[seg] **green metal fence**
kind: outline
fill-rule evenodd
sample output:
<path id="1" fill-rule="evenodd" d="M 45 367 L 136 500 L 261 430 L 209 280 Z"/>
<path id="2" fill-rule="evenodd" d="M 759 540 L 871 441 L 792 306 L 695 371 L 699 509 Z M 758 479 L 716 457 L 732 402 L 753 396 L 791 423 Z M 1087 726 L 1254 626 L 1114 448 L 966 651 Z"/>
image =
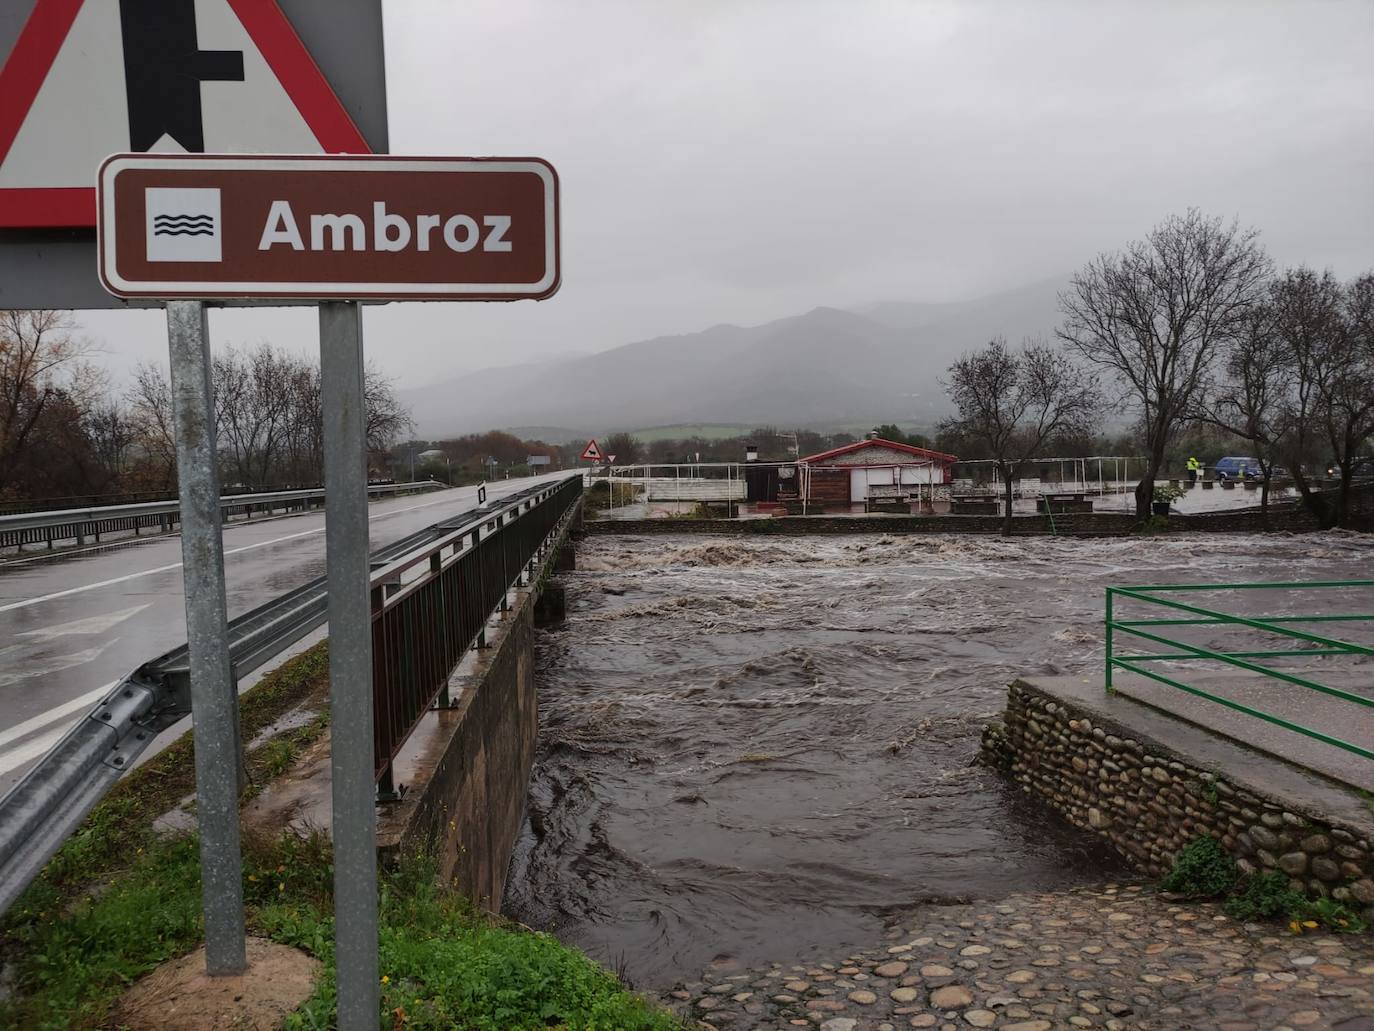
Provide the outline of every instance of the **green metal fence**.
<path id="1" fill-rule="evenodd" d="M 1338 747 L 1368 759 L 1374 759 L 1374 742 L 1355 743 L 1211 692 L 1181 679 L 1186 673 L 1168 675 L 1146 665 L 1161 662 L 1214 662 L 1263 676 L 1277 682 L 1339 698 L 1354 705 L 1374 708 L 1374 698 L 1325 684 L 1294 673 L 1255 661 L 1262 659 L 1374 656 L 1374 647 L 1297 628 L 1302 624 L 1374 623 L 1374 613 L 1343 612 L 1306 615 L 1242 616 L 1166 597 L 1169 593 L 1272 590 L 1352 591 L 1367 605 L 1374 597 L 1374 579 L 1294 583 L 1176 584 L 1106 588 L 1106 619 L 1105 670 L 1107 691 L 1112 691 L 1114 670 L 1125 670 Z M 1221 626 L 1242 628 L 1282 638 L 1287 647 L 1225 651 L 1178 639 L 1166 628 Z M 1121 603 L 1127 601 L 1168 610 L 1166 618 L 1116 618 Z M 1119 633 L 1156 644 L 1164 650 L 1136 654 L 1120 654 L 1117 649 Z M 1374 669 L 1370 669 L 1370 682 L 1374 687 Z"/>

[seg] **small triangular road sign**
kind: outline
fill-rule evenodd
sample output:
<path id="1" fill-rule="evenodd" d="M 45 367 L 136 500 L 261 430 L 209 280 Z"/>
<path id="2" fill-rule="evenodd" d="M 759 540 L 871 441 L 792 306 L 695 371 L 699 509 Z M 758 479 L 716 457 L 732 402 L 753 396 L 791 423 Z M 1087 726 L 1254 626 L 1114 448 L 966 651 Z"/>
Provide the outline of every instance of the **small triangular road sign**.
<path id="1" fill-rule="evenodd" d="M 369 153 L 369 147 L 274 0 L 38 0 L 0 74 L 0 227 L 94 226 L 96 169 L 106 155 L 121 152 L 290 153 Z"/>
<path id="2" fill-rule="evenodd" d="M 583 459 L 593 461 L 599 461 L 603 460 L 603 453 L 600 448 L 595 439 L 591 439 L 580 456 Z"/>

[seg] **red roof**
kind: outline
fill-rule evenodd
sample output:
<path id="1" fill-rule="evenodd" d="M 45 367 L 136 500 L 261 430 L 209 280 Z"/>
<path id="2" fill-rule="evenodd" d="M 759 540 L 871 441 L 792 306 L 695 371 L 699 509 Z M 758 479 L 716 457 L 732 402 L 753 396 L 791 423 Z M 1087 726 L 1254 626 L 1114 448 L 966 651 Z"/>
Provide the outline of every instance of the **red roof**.
<path id="1" fill-rule="evenodd" d="M 824 452 L 799 459 L 799 464 L 813 463 L 845 455 L 869 447 L 878 446 L 910 454 L 924 459 L 933 463 L 950 464 L 957 462 L 956 456 L 879 438 L 860 440 L 860 441 Z"/>

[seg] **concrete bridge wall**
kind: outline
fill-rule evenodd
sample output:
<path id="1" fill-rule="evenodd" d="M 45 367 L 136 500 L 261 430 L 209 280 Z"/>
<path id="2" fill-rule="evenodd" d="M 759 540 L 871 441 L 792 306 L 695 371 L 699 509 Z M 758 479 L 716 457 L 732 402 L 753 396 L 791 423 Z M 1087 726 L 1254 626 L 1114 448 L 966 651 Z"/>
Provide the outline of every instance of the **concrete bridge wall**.
<path id="1" fill-rule="evenodd" d="M 511 856 L 523 822 L 538 729 L 538 714 L 533 663 L 533 637 L 538 602 L 555 568 L 571 568 L 571 533 L 580 523 L 580 502 L 528 588 L 513 592 L 513 604 L 506 614 L 488 627 L 487 647 L 471 652 L 448 682 L 452 708 L 428 713 L 395 763 L 397 782 L 407 787 L 402 800 L 379 808 L 378 849 L 384 861 L 397 861 L 402 855 L 433 848 L 439 856 L 441 873 L 481 907 L 499 911 Z"/>

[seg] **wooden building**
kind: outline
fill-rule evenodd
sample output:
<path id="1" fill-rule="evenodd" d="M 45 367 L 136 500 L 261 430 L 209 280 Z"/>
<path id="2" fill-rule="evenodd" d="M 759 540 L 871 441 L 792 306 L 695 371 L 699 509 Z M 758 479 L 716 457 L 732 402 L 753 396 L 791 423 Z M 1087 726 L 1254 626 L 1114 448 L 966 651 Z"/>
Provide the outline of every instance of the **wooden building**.
<path id="1" fill-rule="evenodd" d="M 929 499 L 935 487 L 950 483 L 956 456 L 879 438 L 871 438 L 801 459 L 797 462 L 799 495 L 811 504 L 839 507 L 888 501 L 897 503 Z"/>

